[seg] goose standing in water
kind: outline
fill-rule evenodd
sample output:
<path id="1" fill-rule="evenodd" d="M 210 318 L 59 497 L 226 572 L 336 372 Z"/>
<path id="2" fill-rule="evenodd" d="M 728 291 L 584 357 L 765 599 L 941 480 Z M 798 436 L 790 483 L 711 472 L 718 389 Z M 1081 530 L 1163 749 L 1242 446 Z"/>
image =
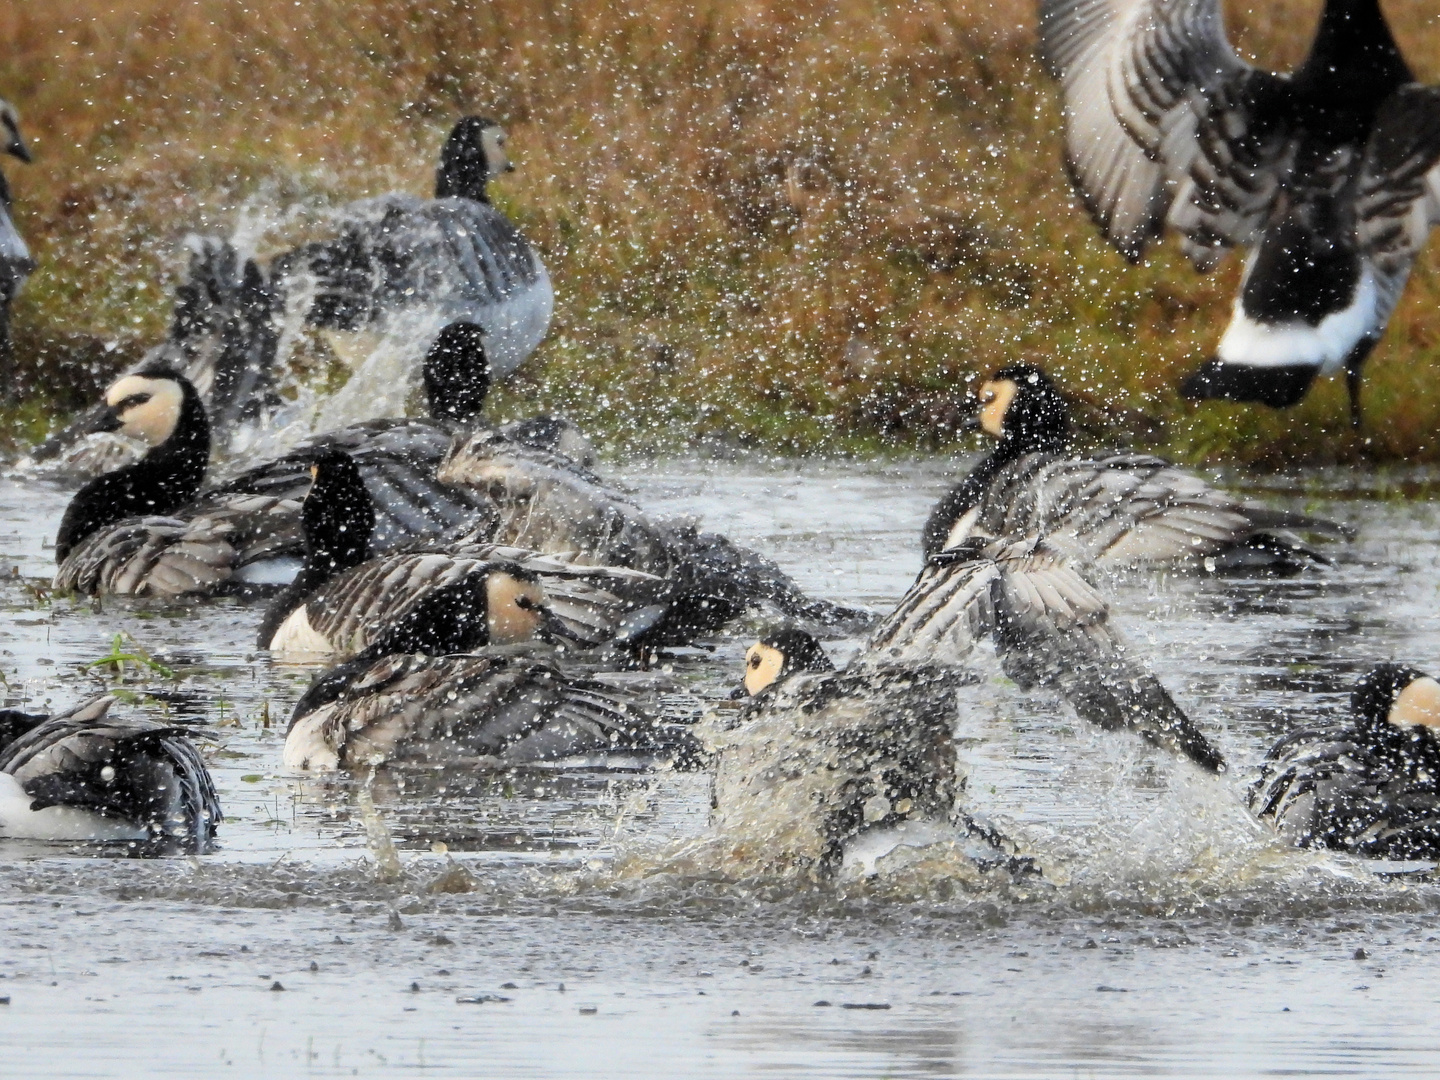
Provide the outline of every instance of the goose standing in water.
<path id="1" fill-rule="evenodd" d="M 1240 294 L 1215 356 L 1184 382 L 1184 395 L 1291 406 L 1303 398 L 1317 373 L 1346 372 L 1353 424 L 1359 426 L 1361 366 L 1385 330 L 1417 255 L 1440 216 L 1440 88 L 1417 85 L 1375 0 L 1327 0 L 1309 55 L 1296 72 L 1280 76 L 1240 61 L 1225 36 L 1220 0 L 1040 0 L 1041 56 L 1062 87 L 1069 174 L 1105 236 L 1133 261 L 1168 227 L 1180 232 L 1184 251 L 1199 270 L 1209 270 L 1230 247 L 1248 248 Z"/>
<path id="2" fill-rule="evenodd" d="M 155 365 L 119 379 L 106 391 L 106 409 L 96 426 L 143 441 L 150 448 L 140 461 L 94 479 L 73 496 L 62 518 L 56 538 L 56 591 L 91 595 L 174 596 L 211 592 L 283 555 L 286 549 L 298 543 L 298 505 L 267 495 L 221 495 L 196 501 L 207 467 L 210 450 L 209 427 L 203 405 L 193 385 L 169 366 Z"/>
<path id="3" fill-rule="evenodd" d="M 999 440 L 998 447 L 935 505 L 924 529 L 923 544 L 927 558 L 968 538 L 1040 534 L 1098 567 L 1165 566 L 1216 569 L 1265 568 L 1290 571 L 1326 559 L 1287 530 L 1347 535 L 1339 525 L 1321 519 L 1274 510 L 1216 489 L 1163 459 L 1129 451 L 1077 457 L 1069 449 L 1069 406 L 1045 372 L 1029 364 L 1016 364 L 998 371 L 980 390 L 980 427 Z"/>
<path id="4" fill-rule="evenodd" d="M 138 718 L 116 719 L 107 715 L 115 700 L 104 695 L 54 717 L 0 711 L 0 838 L 140 843 L 159 852 L 204 853 L 210 849 L 222 816 L 212 779 L 186 728 Z"/>
<path id="5" fill-rule="evenodd" d="M 1298 730 L 1280 739 L 1268 754 L 1250 799 L 1251 809 L 1296 846 L 1330 848 L 1370 857 L 1406 860 L 1440 858 L 1440 684 L 1419 670 L 1388 663 L 1378 665 L 1358 681 L 1352 694 L 1349 718 L 1333 726 Z"/>
<path id="6" fill-rule="evenodd" d="M 11 219 L 11 194 L 4 173 L 0 170 L 0 395 L 9 398 L 15 394 L 13 352 L 10 331 L 10 307 L 24 280 L 35 269 L 35 263 L 28 248 Z M 12 104 L 0 98 L 0 151 L 28 163 L 33 159 L 20 134 L 18 115 Z"/>

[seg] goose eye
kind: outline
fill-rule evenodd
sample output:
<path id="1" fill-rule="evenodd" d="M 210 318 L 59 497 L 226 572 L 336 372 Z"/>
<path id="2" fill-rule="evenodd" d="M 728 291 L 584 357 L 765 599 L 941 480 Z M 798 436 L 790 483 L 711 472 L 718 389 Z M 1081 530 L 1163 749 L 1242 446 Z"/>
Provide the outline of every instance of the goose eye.
<path id="1" fill-rule="evenodd" d="M 758 654 L 751 657 L 749 661 L 749 666 L 752 668 L 758 668 L 761 663 L 761 658 Z"/>
<path id="2" fill-rule="evenodd" d="M 514 599 L 515 606 L 523 610 L 530 610 L 536 607 L 534 602 L 530 597 L 523 595 L 519 595 Z"/>

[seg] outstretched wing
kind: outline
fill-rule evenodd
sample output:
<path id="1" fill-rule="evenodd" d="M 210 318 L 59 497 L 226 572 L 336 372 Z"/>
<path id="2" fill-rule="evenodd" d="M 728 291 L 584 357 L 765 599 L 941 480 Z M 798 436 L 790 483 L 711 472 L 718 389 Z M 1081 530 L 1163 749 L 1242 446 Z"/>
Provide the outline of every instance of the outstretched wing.
<path id="1" fill-rule="evenodd" d="M 1155 565 L 1213 556 L 1234 546 L 1260 540 L 1302 559 L 1320 559 L 1319 554 L 1279 530 L 1293 529 L 1345 536 L 1343 528 L 1326 520 L 1271 509 L 1239 498 L 1160 458 L 1124 452 L 1089 459 L 1068 459 L 1039 454 L 1023 457 L 1002 470 L 988 490 L 977 523 L 993 536 L 1040 535 L 1087 561 L 1103 566 Z"/>
<path id="2" fill-rule="evenodd" d="M 1107 729 L 1132 728 L 1154 744 L 1182 754 L 1211 770 L 1223 768 L 1223 758 L 1174 702 L 1155 676 L 1140 662 L 1130 657 L 1128 647 L 1109 621 L 1108 604 L 1055 547 L 1040 539 L 985 543 L 977 540 L 933 556 L 895 611 L 883 621 L 869 644 L 869 655 L 882 660 L 914 664 L 940 663 L 965 664 L 981 642 L 991 641 L 1006 672 L 1023 686 L 1043 685 L 1060 691 L 1081 717 Z"/>
<path id="3" fill-rule="evenodd" d="M 1412 85 L 1401 88 L 1382 106 L 1365 152 L 1356 196 L 1357 240 L 1377 274 L 1377 325 L 1384 325 L 1400 298 L 1413 261 L 1426 242 L 1432 228 L 1440 222 L 1440 87 Z"/>
<path id="4" fill-rule="evenodd" d="M 1221 250 L 1252 236 L 1274 197 L 1285 150 L 1284 136 L 1255 123 L 1252 105 L 1274 91 L 1281 79 L 1243 64 L 1226 40 L 1219 0 L 1041 0 L 1041 57 L 1062 87 L 1065 117 L 1066 161 L 1072 180 L 1104 235 L 1130 260 L 1138 260 L 1168 222 L 1187 235 L 1187 253 L 1201 267 L 1212 265 Z"/>

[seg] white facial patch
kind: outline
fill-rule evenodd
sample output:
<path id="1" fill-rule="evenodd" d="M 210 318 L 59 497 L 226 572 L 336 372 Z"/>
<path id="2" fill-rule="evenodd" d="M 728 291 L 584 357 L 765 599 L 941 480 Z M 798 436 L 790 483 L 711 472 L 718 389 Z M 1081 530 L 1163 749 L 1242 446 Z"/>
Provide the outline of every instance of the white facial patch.
<path id="1" fill-rule="evenodd" d="M 503 148 L 507 137 L 503 130 L 497 127 L 483 129 L 481 136 L 487 179 L 492 179 L 513 169 Z"/>
<path id="2" fill-rule="evenodd" d="M 152 446 L 159 446 L 172 435 L 179 421 L 183 404 L 183 390 L 174 380 L 131 375 L 122 378 L 112 385 L 106 395 L 106 404 L 115 410 L 121 421 L 121 433 L 141 440 Z"/>
<path id="3" fill-rule="evenodd" d="M 512 644 L 532 640 L 543 623 L 545 596 L 539 583 L 522 581 L 506 573 L 497 572 L 490 575 L 486 583 L 488 612 L 487 623 L 490 643 L 498 645 Z"/>
<path id="4" fill-rule="evenodd" d="M 777 680 L 784 665 L 784 655 L 776 648 L 757 642 L 747 651 L 744 684 L 745 689 L 750 696 L 758 694 L 771 685 Z"/>
<path id="5" fill-rule="evenodd" d="M 987 381 L 981 388 L 979 396 L 981 404 L 980 420 L 982 429 L 997 438 L 1003 437 L 1003 426 L 1005 417 L 1018 392 L 1018 385 L 1012 380 L 1007 379 L 995 381 Z"/>
<path id="6" fill-rule="evenodd" d="M 1430 677 L 1423 677 L 1414 681 L 1399 694 L 1386 719 L 1392 724 L 1401 727 L 1425 726 L 1430 727 L 1440 727 L 1440 683 Z"/>

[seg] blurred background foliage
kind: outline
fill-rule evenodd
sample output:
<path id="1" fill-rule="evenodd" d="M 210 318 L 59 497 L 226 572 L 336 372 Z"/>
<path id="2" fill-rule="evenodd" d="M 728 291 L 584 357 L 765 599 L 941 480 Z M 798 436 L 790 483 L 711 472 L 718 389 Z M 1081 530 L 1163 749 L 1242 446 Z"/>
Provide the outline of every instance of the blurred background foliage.
<path id="1" fill-rule="evenodd" d="M 1440 244 L 1430 244 L 1367 375 L 1365 431 L 1349 432 L 1341 383 L 1327 379 L 1294 411 L 1179 401 L 1176 381 L 1210 354 L 1228 316 L 1240 268 L 1234 257 L 1209 277 L 1196 276 L 1170 243 L 1134 268 L 1098 239 L 1063 177 L 1055 90 L 1034 61 L 1034 0 L 714 0 L 490 0 L 134 0 L 123 6 L 89 0 L 26 1 L 0 7 L 0 93 L 18 105 L 37 163 L 7 162 L 19 224 L 41 264 L 16 306 L 14 333 L 30 399 L 10 415 L 12 437 L 34 436 L 165 333 L 186 231 L 243 235 L 248 210 L 339 201 L 399 188 L 429 194 L 437 149 L 455 117 L 473 111 L 505 122 L 518 171 L 495 185 L 496 200 L 538 244 L 557 284 L 557 314 L 550 338 L 496 399 L 498 414 L 560 409 L 616 446 L 678 448 L 702 439 L 788 451 L 928 448 L 954 441 L 965 390 L 982 373 L 1020 357 L 1038 360 L 1094 405 L 1092 424 L 1190 459 L 1255 463 L 1440 457 Z M 1306 52 L 1320 0 L 1270 0 L 1227 8 L 1232 37 L 1250 58 L 1285 69 Z M 1440 80 L 1440 14 L 1432 0 L 1384 0 L 1396 36 L 1422 79 Z"/>

